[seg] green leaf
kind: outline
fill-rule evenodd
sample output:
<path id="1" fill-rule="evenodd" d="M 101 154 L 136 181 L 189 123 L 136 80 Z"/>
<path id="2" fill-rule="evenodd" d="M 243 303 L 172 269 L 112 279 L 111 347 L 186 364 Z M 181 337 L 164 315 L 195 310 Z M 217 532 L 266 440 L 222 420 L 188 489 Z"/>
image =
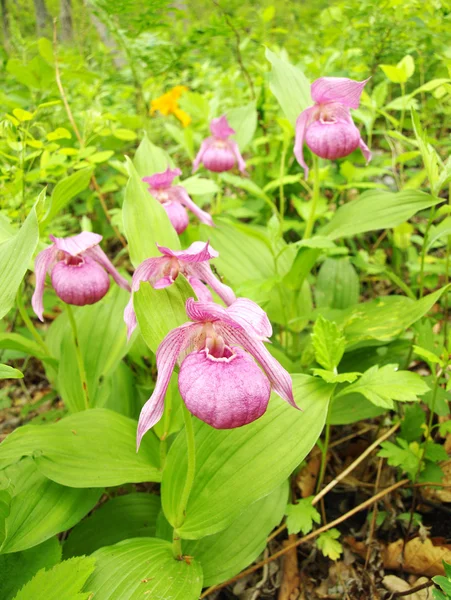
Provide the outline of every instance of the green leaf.
<path id="1" fill-rule="evenodd" d="M 438 154 L 429 142 L 427 136 L 422 127 L 418 113 L 412 110 L 411 113 L 413 128 L 417 143 L 422 155 L 424 165 L 428 175 L 429 183 L 433 193 L 438 194 L 440 188 L 438 184 L 440 161 Z"/>
<path id="2" fill-rule="evenodd" d="M 117 138 L 118 139 L 125 141 L 133 141 L 137 138 L 137 134 L 133 131 L 129 129 L 123 128 L 118 128 L 113 131 L 113 136 Z"/>
<path id="3" fill-rule="evenodd" d="M 42 543 L 56 534 L 71 528 L 95 506 L 101 495 L 102 491 L 98 489 L 82 489 L 72 488 L 60 485 L 44 477 L 37 469 L 33 460 L 28 458 L 4 470 L 2 474 L 12 482 L 13 490 L 8 515 L 5 520 L 6 538 L 1 547 L 1 553 L 7 553 L 16 552 L 27 549 Z"/>
<path id="4" fill-rule="evenodd" d="M 140 180 L 143 177 L 152 176 L 153 174 L 165 171 L 169 166 L 174 167 L 173 162 L 168 153 L 150 142 L 146 132 L 135 154 L 133 162 Z"/>
<path id="5" fill-rule="evenodd" d="M 197 296 L 184 276 L 179 275 L 173 285 L 163 289 L 154 289 L 149 283 L 142 283 L 139 291 L 134 294 L 134 306 L 141 333 L 148 347 L 155 353 L 163 338 L 173 329 L 188 321 L 185 308 L 186 299 Z"/>
<path id="6" fill-rule="evenodd" d="M 276 396 L 272 397 L 267 411 L 263 417 L 245 427 L 229 430 L 216 430 L 201 421 L 195 420 L 196 454 L 197 467 L 193 486 L 186 513 L 186 519 L 179 531 L 182 538 L 195 539 L 218 532 L 225 528 L 249 505 L 278 487 L 303 460 L 321 433 L 324 423 L 332 387 L 319 379 L 303 375 L 293 375 L 293 387 L 295 400 L 303 412 L 297 411 Z M 185 434 L 183 430 L 170 449 L 163 475 L 162 490 L 163 510 L 168 521 L 174 524 L 185 479 L 187 459 Z"/>
<path id="7" fill-rule="evenodd" d="M 47 224 L 62 210 L 68 205 L 70 201 L 88 188 L 93 172 L 93 167 L 89 167 L 77 171 L 67 177 L 60 180 L 55 187 L 52 194 L 50 208 L 43 222 Z"/>
<path id="8" fill-rule="evenodd" d="M 94 559 L 90 557 L 84 557 L 80 558 L 74 558 L 60 563 L 49 570 L 40 570 L 35 577 L 25 585 L 15 597 L 14 600 L 28 600 L 40 598 L 45 598 L 45 600 L 88 600 L 90 593 L 80 593 L 80 592 L 87 579 L 94 569 L 95 565 Z"/>
<path id="9" fill-rule="evenodd" d="M 102 547 L 112 545 L 125 539 L 143 537 L 154 537 L 156 532 L 156 521 L 161 508 L 160 498 L 154 494 L 146 493 L 133 493 L 123 496 L 118 496 L 109 500 L 98 509 L 90 516 L 74 527 L 64 545 L 63 550 L 64 558 L 79 555 L 90 554 Z"/>
<path id="10" fill-rule="evenodd" d="M 312 371 L 313 374 L 320 377 L 328 383 L 344 383 L 346 382 L 351 383 L 355 381 L 362 373 L 356 372 L 347 372 L 338 374 L 332 371 L 325 370 L 323 369 L 313 368 Z"/>
<path id="11" fill-rule="evenodd" d="M 342 309 L 357 303 L 359 299 L 359 278 L 354 267 L 346 256 L 341 258 L 327 258 L 322 265 L 318 274 L 315 294 L 317 306 Z"/>
<path id="12" fill-rule="evenodd" d="M 18 379 L 23 378 L 23 374 L 21 371 L 10 366 L 5 364 L 0 364 L 0 380 L 5 379 Z"/>
<path id="13" fill-rule="evenodd" d="M 318 548 L 322 551 L 323 555 L 335 561 L 339 558 L 343 551 L 342 545 L 338 540 L 340 533 L 337 529 L 333 528 L 327 531 L 326 531 L 319 535 L 316 542 Z"/>
<path id="14" fill-rule="evenodd" d="M 10 554 L 6 554 L 0 555 L 0 587 L 2 594 L 2 600 L 12 600 L 19 590 L 25 584 L 40 570 L 44 568 L 49 569 L 59 562 L 61 558 L 61 548 L 57 538 L 53 537 L 45 542 L 27 550 Z"/>
<path id="15" fill-rule="evenodd" d="M 342 205 L 336 212 L 329 223 L 320 230 L 319 234 L 334 240 L 338 238 L 352 236 L 369 231 L 392 228 L 406 221 L 418 212 L 439 203 L 440 199 L 420 191 L 411 190 L 394 193 L 380 190 L 371 190 L 364 193 L 357 199 Z"/>
<path id="16" fill-rule="evenodd" d="M 302 71 L 277 55 L 267 48 L 265 53 L 267 60 L 271 63 L 272 67 L 269 77 L 269 84 L 271 91 L 277 99 L 285 115 L 292 125 L 294 126 L 298 117 L 302 111 L 313 104 L 310 93 L 310 83 Z"/>
<path id="17" fill-rule="evenodd" d="M 311 531 L 313 527 L 313 523 L 321 523 L 321 515 L 312 505 L 313 496 L 301 499 L 295 504 L 289 504 L 286 509 L 285 513 L 287 517 L 286 521 L 288 532 L 289 534 L 302 532 L 305 535 Z"/>
<path id="18" fill-rule="evenodd" d="M 339 327 L 333 322 L 329 321 L 320 315 L 317 319 L 313 328 L 312 340 L 316 361 L 325 369 L 331 371 L 335 371 L 341 360 L 345 351 L 346 341 Z"/>
<path id="19" fill-rule="evenodd" d="M 360 394 L 356 393 L 334 398 L 331 410 L 330 421 L 332 425 L 342 425 L 351 424 L 356 422 L 374 418 L 378 416 L 386 413 L 386 409 L 376 406 Z"/>
<path id="20" fill-rule="evenodd" d="M 420 405 L 414 404 L 405 407 L 403 419 L 401 421 L 401 437 L 408 442 L 411 442 L 415 440 L 421 440 L 423 434 L 423 430 L 426 420 L 426 416 L 424 411 Z"/>
<path id="21" fill-rule="evenodd" d="M 283 516 L 288 494 L 288 486 L 286 481 L 267 496 L 250 505 L 244 512 L 224 530 L 213 535 L 204 537 L 199 540 L 183 542 L 183 552 L 192 556 L 201 564 L 204 577 L 204 587 L 218 584 L 234 576 L 254 561 L 264 549 L 267 543 L 267 537 L 275 526 L 279 524 Z"/>
<path id="22" fill-rule="evenodd" d="M 253 102 L 245 106 L 229 109 L 226 114 L 229 124 L 237 133 L 233 136 L 242 152 L 249 144 L 254 136 L 257 125 L 257 113 L 255 103 Z"/>
<path id="23" fill-rule="evenodd" d="M 14 303 L 15 297 L 32 257 L 39 240 L 39 233 L 38 222 L 35 204 L 19 231 L 14 236 L 0 244 L 0 320 L 10 310 Z"/>
<path id="24" fill-rule="evenodd" d="M 449 459 L 448 454 L 444 447 L 431 441 L 427 441 L 424 447 L 425 448 L 424 457 L 426 459 L 435 462 L 445 461 Z"/>
<path id="25" fill-rule="evenodd" d="M 129 244 L 129 250 L 132 263 L 136 267 L 146 259 L 160 254 L 156 246 L 157 243 L 175 250 L 181 249 L 178 236 L 161 204 L 151 196 L 133 164 L 129 160 L 128 165 L 130 177 L 125 190 L 125 196 L 122 213 L 123 217 L 124 230 Z"/>
<path id="26" fill-rule="evenodd" d="M 390 442 L 381 442 L 381 449 L 378 453 L 378 457 L 387 458 L 388 465 L 396 467 L 400 467 L 402 471 L 407 473 L 411 479 L 416 478 L 421 465 L 423 452 L 418 442 L 414 441 L 409 444 L 407 441 L 400 438 L 396 438 L 397 444 Z"/>
<path id="27" fill-rule="evenodd" d="M 184 180 L 181 184 L 185 189 L 189 195 L 197 195 L 216 194 L 219 189 L 217 185 L 214 181 L 204 178 L 197 176 L 193 176 Z"/>
<path id="28" fill-rule="evenodd" d="M 48 478 L 63 485 L 80 488 L 114 486 L 131 482 L 158 481 L 162 478 L 159 468 L 159 449 L 157 439 L 152 435 L 148 435 L 141 446 L 139 453 L 136 452 L 136 422 L 115 412 L 104 409 L 91 409 L 64 418 L 53 424 L 35 426 L 27 425 L 17 429 L 6 438 L 0 446 L 0 468 L 16 462 L 24 456 L 32 456 L 39 471 Z"/>
<path id="29" fill-rule="evenodd" d="M 139 538 L 121 542 L 115 545 L 100 549 L 92 555 L 96 562 L 96 569 L 83 587 L 94 594 L 95 600 L 111 600 L 115 598 L 122 600 L 136 600 L 145 599 L 198 600 L 202 587 L 202 570 L 200 564 L 194 560 L 187 562 L 183 560 L 176 560 L 173 555 L 171 543 L 160 539 L 150 538 Z"/>
<path id="30" fill-rule="evenodd" d="M 427 349 L 417 345 L 414 345 L 413 348 L 415 354 L 424 359 L 428 364 L 430 366 L 434 364 L 438 364 L 442 368 L 444 365 L 443 361 L 435 354 Z"/>
<path id="31" fill-rule="evenodd" d="M 380 368 L 376 365 L 366 371 L 357 382 L 349 386 L 339 393 L 337 396 L 347 395 L 349 393 L 357 393 L 361 394 L 376 405 L 388 408 L 393 408 L 393 400 L 400 401 L 418 401 L 417 395 L 425 394 L 429 388 L 425 381 L 418 374 L 408 371 L 399 371 L 397 365 L 386 365 Z"/>
<path id="32" fill-rule="evenodd" d="M 36 342 L 20 334 L 14 333 L 0 333 L 0 349 L 15 350 L 33 356 L 42 360 L 50 358 L 43 352 L 42 347 Z"/>

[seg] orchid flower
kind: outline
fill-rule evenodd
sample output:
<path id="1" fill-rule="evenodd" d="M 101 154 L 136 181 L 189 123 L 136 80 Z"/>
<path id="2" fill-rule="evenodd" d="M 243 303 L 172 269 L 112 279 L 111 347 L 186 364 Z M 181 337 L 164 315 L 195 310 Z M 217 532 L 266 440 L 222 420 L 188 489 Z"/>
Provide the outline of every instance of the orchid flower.
<path id="1" fill-rule="evenodd" d="M 142 178 L 142 180 L 149 185 L 148 190 L 154 198 L 160 202 L 165 210 L 174 228 L 178 234 L 182 233 L 187 227 L 189 223 L 187 209 L 194 213 L 202 223 L 212 226 L 214 225 L 212 218 L 209 214 L 198 207 L 192 200 L 185 189 L 181 186 L 176 185 L 172 185 L 174 178 L 182 174 L 178 168 L 172 170 L 168 167 L 166 171 Z"/>
<path id="2" fill-rule="evenodd" d="M 43 321 L 43 296 L 46 273 L 51 276 L 52 285 L 58 297 L 68 304 L 82 306 L 95 303 L 104 297 L 110 287 L 110 280 L 108 274 L 110 274 L 119 286 L 130 291 L 130 287 L 128 283 L 118 272 L 103 251 L 98 245 L 102 239 L 101 235 L 89 232 L 83 232 L 77 235 L 64 238 L 50 237 L 53 244 L 38 254 L 35 260 L 35 267 L 36 287 L 32 299 L 33 309 L 40 320 Z"/>
<path id="3" fill-rule="evenodd" d="M 194 173 L 202 162 L 207 170 L 214 172 L 222 172 L 232 170 L 236 162 L 240 171 L 245 174 L 245 162 L 235 141 L 228 139 L 230 135 L 235 134 L 235 130 L 230 127 L 225 116 L 221 116 L 212 120 L 210 124 L 210 128 L 212 135 L 203 141 L 200 149 L 193 163 L 193 171 Z"/>
<path id="4" fill-rule="evenodd" d="M 304 170 L 307 179 L 309 170 L 305 162 L 303 154 L 303 147 L 304 141 L 312 152 L 322 158 L 333 160 L 347 156 L 353 152 L 357 147 L 361 149 L 368 163 L 371 159 L 371 153 L 361 137 L 358 129 L 355 125 L 350 113 L 350 108 L 358 108 L 362 91 L 369 79 L 359 82 L 347 78 L 329 77 L 322 77 L 313 82 L 311 86 L 311 95 L 315 104 L 302 112 L 297 119 L 294 152 L 297 160 Z"/>
<path id="5" fill-rule="evenodd" d="M 186 277 L 200 300 L 213 302 L 213 298 L 207 284 L 228 306 L 236 300 L 233 290 L 214 276 L 208 261 L 220 255 L 208 243 L 200 242 L 194 242 L 187 250 L 175 251 L 165 247 L 156 245 L 163 256 L 150 258 L 141 263 L 134 273 L 131 286 L 132 292 L 131 298 L 124 311 L 124 319 L 127 326 L 127 333 L 129 339 L 137 324 L 136 317 L 133 306 L 133 293 L 139 290 L 141 282 L 149 281 L 154 289 L 161 289 L 172 285 L 180 273 Z"/>
<path id="6" fill-rule="evenodd" d="M 240 427 L 257 419 L 265 413 L 272 390 L 294 407 L 298 408 L 294 401 L 291 376 L 269 352 L 262 341 L 273 333 L 265 312 L 250 300 L 241 298 L 226 308 L 211 302 L 194 301 L 191 297 L 186 303 L 187 314 L 191 321 L 171 331 L 160 344 L 156 356 L 158 375 L 153 394 L 142 409 L 139 420 L 137 439 L 139 445 L 143 435 L 161 419 L 164 408 L 164 399 L 171 376 L 177 362 L 180 366 L 178 381 L 179 391 L 188 410 L 195 416 L 217 429 L 226 429 Z"/>

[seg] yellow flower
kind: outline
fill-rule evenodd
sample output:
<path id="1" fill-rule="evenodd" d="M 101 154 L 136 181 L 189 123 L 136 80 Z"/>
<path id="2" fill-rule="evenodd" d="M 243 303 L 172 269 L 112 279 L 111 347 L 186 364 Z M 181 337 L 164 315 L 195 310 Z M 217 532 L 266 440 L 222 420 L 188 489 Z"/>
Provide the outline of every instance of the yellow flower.
<path id="1" fill-rule="evenodd" d="M 191 117 L 186 112 L 179 108 L 178 104 L 178 100 L 183 93 L 187 91 L 186 86 L 175 86 L 173 89 L 154 100 L 152 100 L 150 114 L 152 115 L 157 111 L 166 116 L 173 114 L 182 124 L 184 128 L 191 123 Z"/>

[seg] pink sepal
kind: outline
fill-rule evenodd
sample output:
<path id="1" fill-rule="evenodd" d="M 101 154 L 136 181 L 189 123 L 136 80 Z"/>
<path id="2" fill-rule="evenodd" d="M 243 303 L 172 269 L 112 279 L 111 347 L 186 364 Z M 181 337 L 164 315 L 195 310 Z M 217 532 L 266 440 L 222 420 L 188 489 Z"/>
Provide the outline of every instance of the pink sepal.
<path id="1" fill-rule="evenodd" d="M 205 153 L 211 146 L 214 142 L 214 138 L 209 138 L 205 139 L 202 143 L 198 153 L 195 158 L 193 162 L 193 173 L 198 169 L 203 159 L 203 157 Z"/>
<path id="2" fill-rule="evenodd" d="M 297 119 L 295 129 L 295 138 L 294 153 L 297 160 L 300 165 L 304 170 L 305 179 L 308 179 L 309 169 L 304 159 L 303 149 L 306 132 L 307 127 L 311 116 L 313 111 L 313 107 L 311 107 L 306 109 L 301 113 Z"/>
<path id="3" fill-rule="evenodd" d="M 142 177 L 142 181 L 148 184 L 150 188 L 157 189 L 163 189 L 171 186 L 173 181 L 176 177 L 181 175 L 181 170 L 177 168 L 172 170 L 169 166 L 164 172 L 157 173 L 151 176 Z"/>
<path id="4" fill-rule="evenodd" d="M 195 241 L 186 250 L 174 251 L 166 247 L 156 244 L 158 249 L 164 256 L 175 257 L 180 260 L 187 263 L 197 263 L 210 260 L 219 256 L 219 253 L 210 246 L 208 240 L 207 242 Z"/>
<path id="5" fill-rule="evenodd" d="M 312 98 L 316 103 L 321 104 L 332 102 L 338 102 L 350 108 L 358 108 L 360 101 L 360 97 L 364 87 L 370 78 L 360 82 L 348 78 L 334 77 L 322 77 L 313 82 L 311 86 L 311 94 Z"/>
<path id="6" fill-rule="evenodd" d="M 77 235 L 64 238 L 58 238 L 52 235 L 49 236 L 54 243 L 56 248 L 72 256 L 76 256 L 85 251 L 99 244 L 102 239 L 102 236 L 98 234 L 84 231 Z"/>
<path id="7" fill-rule="evenodd" d="M 360 138 L 359 145 L 360 148 L 366 160 L 367 165 L 371 160 L 372 156 L 372 155 L 371 151 L 365 143 L 362 138 Z"/>
<path id="8" fill-rule="evenodd" d="M 201 263 L 197 263 L 193 265 L 189 265 L 186 269 L 189 273 L 203 281 L 223 300 L 226 305 L 232 304 L 236 299 L 235 293 L 233 291 L 230 287 L 220 281 L 214 274 L 208 262 L 203 262 Z"/>
<path id="9" fill-rule="evenodd" d="M 44 308 L 43 303 L 43 297 L 46 274 L 50 272 L 57 260 L 58 249 L 53 244 L 42 251 L 36 256 L 35 263 L 35 275 L 36 283 L 35 290 L 32 297 L 32 306 L 34 311 L 40 320 L 43 321 L 43 312 Z"/>
<path id="10" fill-rule="evenodd" d="M 213 119 L 210 123 L 210 130 L 213 136 L 218 139 L 225 140 L 231 135 L 235 134 L 235 129 L 231 128 L 225 115 L 221 115 L 223 116 Z"/>
<path id="11" fill-rule="evenodd" d="M 265 311 L 257 304 L 251 300 L 246 298 L 237 298 L 227 309 L 227 313 L 249 333 L 258 339 L 268 341 L 266 340 L 272 336 L 272 326 Z"/>
<path id="12" fill-rule="evenodd" d="M 193 213 L 201 222 L 210 226 L 214 226 L 213 220 L 210 214 L 198 207 L 190 197 L 185 189 L 181 186 L 176 186 L 172 189 L 177 193 L 176 197 L 178 202 L 179 202 Z"/>
<path id="13" fill-rule="evenodd" d="M 242 174 L 247 175 L 246 166 L 244 159 L 242 156 L 237 143 L 230 139 L 228 143 L 235 156 L 237 161 L 238 168 Z"/>
<path id="14" fill-rule="evenodd" d="M 117 284 L 124 289 L 130 292 L 131 290 L 130 285 L 126 279 L 120 275 L 103 250 L 99 246 L 95 246 L 88 249 L 85 253 L 86 255 L 91 257 L 107 271 L 112 277 Z"/>

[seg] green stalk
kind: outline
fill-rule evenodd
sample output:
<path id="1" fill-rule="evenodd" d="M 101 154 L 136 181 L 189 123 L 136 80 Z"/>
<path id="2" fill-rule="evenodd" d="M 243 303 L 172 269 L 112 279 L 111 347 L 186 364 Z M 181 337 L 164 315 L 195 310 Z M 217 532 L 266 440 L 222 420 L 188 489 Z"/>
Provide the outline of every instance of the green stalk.
<path id="1" fill-rule="evenodd" d="M 85 405 L 85 409 L 89 409 L 89 401 L 88 392 L 87 377 L 84 363 L 79 342 L 77 327 L 76 323 L 71 306 L 68 304 L 66 304 L 66 309 L 72 330 L 75 346 L 76 355 L 78 364 L 84 398 Z"/>
<path id="2" fill-rule="evenodd" d="M 429 218 L 427 224 L 423 240 L 423 244 L 421 254 L 420 272 L 419 291 L 419 295 L 421 299 L 423 297 L 424 287 L 424 268 L 428 238 L 429 231 L 435 217 L 435 211 L 436 213 L 435 207 L 432 207 Z"/>
<path id="3" fill-rule="evenodd" d="M 175 522 L 175 527 L 173 533 L 173 552 L 175 558 L 181 559 L 182 555 L 182 551 L 180 538 L 178 530 L 183 524 L 185 520 L 187 507 L 194 480 L 196 464 L 196 456 L 194 430 L 191 415 L 183 402 L 182 405 L 184 417 L 186 438 L 187 442 L 187 472 L 184 487 L 180 499 L 179 507 Z"/>
<path id="4" fill-rule="evenodd" d="M 283 224 L 284 217 L 285 213 L 285 199 L 283 179 L 285 172 L 285 164 L 287 151 L 287 147 L 285 143 L 283 143 L 280 166 L 280 171 L 279 176 L 280 180 L 279 189 L 279 208 L 280 212 L 281 224 Z"/>
<path id="5" fill-rule="evenodd" d="M 19 287 L 16 298 L 17 306 L 20 314 L 25 325 L 32 336 L 42 349 L 47 356 L 51 354 L 47 346 L 38 332 L 30 318 L 26 310 L 23 302 L 23 298 L 21 288 Z"/>
<path id="6" fill-rule="evenodd" d="M 332 403 L 334 398 L 333 393 L 329 402 L 328 410 L 326 418 L 325 433 L 325 437 L 322 450 L 321 462 L 319 474 L 316 489 L 316 493 L 318 493 L 322 486 L 325 474 L 326 467 L 327 461 L 327 454 L 330 440 L 330 436 L 331 422 L 330 424 Z"/>
<path id="7" fill-rule="evenodd" d="M 304 232 L 303 239 L 307 239 L 310 238 L 312 233 L 315 222 L 317 206 L 320 192 L 319 167 L 319 161 L 317 156 L 313 154 L 313 163 L 314 181 L 313 194 L 311 202 L 311 208 L 305 231 Z"/>

